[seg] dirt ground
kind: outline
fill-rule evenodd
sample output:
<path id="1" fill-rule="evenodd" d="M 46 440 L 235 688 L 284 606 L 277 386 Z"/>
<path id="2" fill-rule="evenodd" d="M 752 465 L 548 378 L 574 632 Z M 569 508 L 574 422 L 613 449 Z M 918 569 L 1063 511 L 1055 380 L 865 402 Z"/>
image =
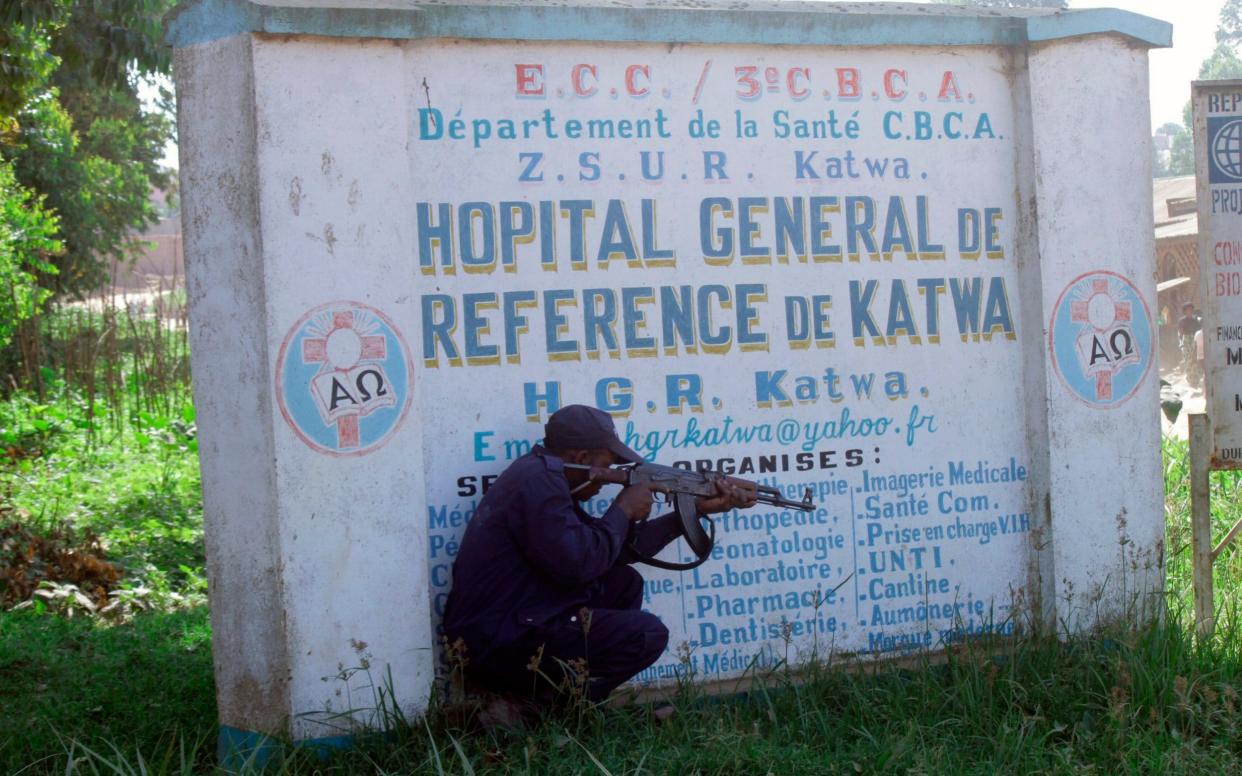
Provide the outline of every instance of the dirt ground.
<path id="1" fill-rule="evenodd" d="M 1184 370 L 1179 363 L 1168 367 L 1162 364 L 1160 371 L 1161 378 L 1171 384 L 1174 391 L 1182 398 L 1183 406 L 1175 423 L 1170 423 L 1163 412 L 1159 413 L 1162 426 L 1162 430 L 1165 435 L 1173 435 L 1181 439 L 1188 439 L 1188 423 L 1187 416 L 1192 413 L 1201 413 L 1205 411 L 1205 398 L 1202 388 L 1195 388 L 1190 385 Z"/>

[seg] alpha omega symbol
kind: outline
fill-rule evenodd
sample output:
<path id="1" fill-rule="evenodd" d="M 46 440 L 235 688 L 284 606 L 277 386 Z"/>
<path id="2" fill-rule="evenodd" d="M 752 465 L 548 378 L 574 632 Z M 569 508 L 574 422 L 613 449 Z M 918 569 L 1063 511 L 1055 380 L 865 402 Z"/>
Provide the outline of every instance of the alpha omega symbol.
<path id="1" fill-rule="evenodd" d="M 1121 404 L 1136 391 L 1150 367 L 1153 343 L 1152 326 L 1146 304 L 1137 290 L 1128 279 L 1110 272 L 1100 271 L 1079 276 L 1063 291 L 1054 310 L 1049 333 L 1053 365 L 1062 381 L 1077 398 L 1092 406 L 1109 407 Z"/>
<path id="2" fill-rule="evenodd" d="M 412 364 L 405 344 L 393 324 L 378 310 L 356 302 L 339 302 L 321 306 L 307 313 L 287 334 L 277 362 L 277 393 L 282 413 L 300 439 L 318 451 L 336 455 L 357 455 L 381 446 L 399 426 L 410 403 L 412 380 Z"/>

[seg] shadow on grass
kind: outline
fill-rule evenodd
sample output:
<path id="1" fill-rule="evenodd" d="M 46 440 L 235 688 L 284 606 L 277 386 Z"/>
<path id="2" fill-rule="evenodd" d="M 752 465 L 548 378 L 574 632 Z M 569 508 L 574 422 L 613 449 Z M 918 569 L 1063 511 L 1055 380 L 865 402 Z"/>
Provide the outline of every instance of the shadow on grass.
<path id="1" fill-rule="evenodd" d="M 70 619 L 24 612 L 0 614 L 0 773 L 66 772 L 67 752 L 73 740 L 103 753 L 114 747 L 131 755 L 139 749 L 149 758 L 152 753 L 214 737 L 216 718 L 208 610 L 203 607 L 186 611 L 143 614 L 127 624 L 107 625 L 82 617 Z M 211 768 L 210 762 L 199 762 L 205 771 Z M 211 748 L 198 746 L 201 757 Z"/>

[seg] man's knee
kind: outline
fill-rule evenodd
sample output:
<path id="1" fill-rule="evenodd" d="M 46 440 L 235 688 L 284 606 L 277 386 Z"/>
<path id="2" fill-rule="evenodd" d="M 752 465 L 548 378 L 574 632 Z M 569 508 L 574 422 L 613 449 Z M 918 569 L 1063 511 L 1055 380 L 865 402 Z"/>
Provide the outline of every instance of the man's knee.
<path id="1" fill-rule="evenodd" d="M 609 675 L 618 674 L 633 675 L 658 660 L 668 644 L 669 631 L 659 618 L 648 612 L 637 610 L 611 613 L 607 627 L 598 631 L 593 629 L 589 651 L 593 665 Z"/>
<path id="2" fill-rule="evenodd" d="M 662 655 L 667 646 L 669 638 L 669 630 L 657 616 L 643 611 L 643 647 L 641 651 L 641 658 L 644 667 L 652 664 Z"/>

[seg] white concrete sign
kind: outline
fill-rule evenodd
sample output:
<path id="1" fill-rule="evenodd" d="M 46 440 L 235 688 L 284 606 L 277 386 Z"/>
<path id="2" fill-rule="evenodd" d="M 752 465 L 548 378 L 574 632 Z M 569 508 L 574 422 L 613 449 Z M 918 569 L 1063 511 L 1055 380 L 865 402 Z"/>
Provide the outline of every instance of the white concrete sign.
<path id="1" fill-rule="evenodd" d="M 713 557 L 692 572 L 645 571 L 645 605 L 671 628 L 670 650 L 636 681 L 659 688 L 690 669 L 698 678 L 728 679 L 787 658 L 883 658 L 1032 627 L 1083 628 L 1144 612 L 1161 591 L 1162 523 L 1153 349 L 1153 254 L 1150 217 L 1145 48 L 1168 43 L 1168 25 L 1111 10 L 1024 14 L 934 6 L 787 3 L 630 9 L 604 3 L 335 8 L 316 3 L 189 2 L 168 24 L 177 53 L 185 227 L 223 749 L 241 752 L 262 732 L 313 740 L 353 731 L 359 664 L 390 671 L 402 706 L 423 709 L 435 678 L 438 628 L 461 535 L 490 482 L 540 438 L 550 412 L 574 402 L 610 411 L 626 444 L 658 463 L 715 469 L 815 498 L 812 513 L 762 508 L 719 515 Z M 679 544 L 665 558 L 689 559 Z"/>
<path id="2" fill-rule="evenodd" d="M 1205 378 L 1207 406 L 1212 432 L 1212 464 L 1214 468 L 1242 468 L 1242 81 L 1194 82 L 1193 88 L 1194 135 L 1199 213 L 1199 245 Z"/>

